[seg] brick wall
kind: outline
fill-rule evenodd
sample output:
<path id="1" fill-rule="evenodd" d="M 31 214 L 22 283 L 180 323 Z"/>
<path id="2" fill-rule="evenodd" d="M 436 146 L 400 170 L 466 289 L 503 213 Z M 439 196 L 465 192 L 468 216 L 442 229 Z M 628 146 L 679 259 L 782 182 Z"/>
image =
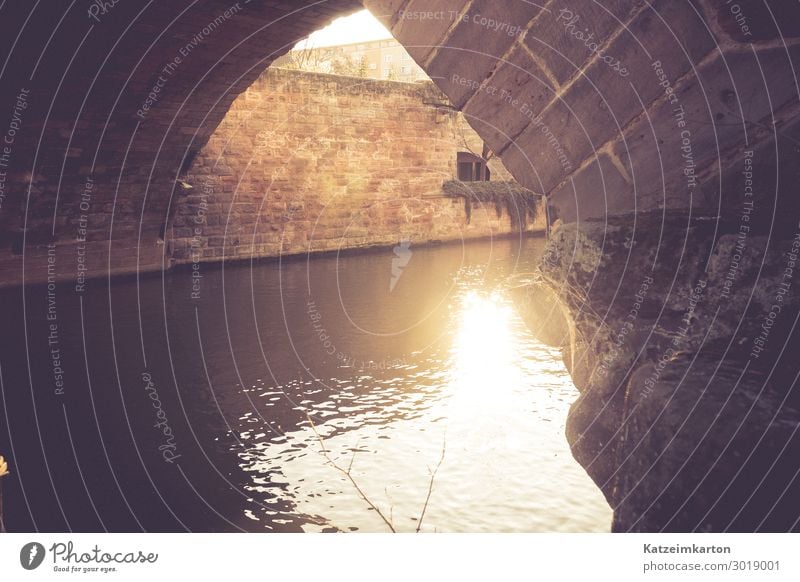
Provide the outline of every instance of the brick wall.
<path id="1" fill-rule="evenodd" d="M 432 83 L 400 83 L 276 69 L 270 69 L 233 102 L 229 111 L 182 179 L 184 186 L 176 193 L 167 249 L 174 263 L 268 256 L 381 245 L 393 245 L 406 238 L 413 244 L 432 241 L 470 239 L 518 232 L 519 220 L 492 204 L 473 203 L 468 219 L 464 199 L 445 196 L 441 183 L 455 178 L 457 151 L 471 151 L 480 155 L 484 143 Z M 511 180 L 509 175 L 497 158 L 489 163 L 493 181 Z M 544 229 L 544 212 L 540 212 L 537 220 L 524 226 L 528 230 Z"/>
<path id="2" fill-rule="evenodd" d="M 77 282 L 84 277 L 161 270 L 170 262 L 159 239 L 182 166 L 201 148 L 226 113 L 232 102 L 279 56 L 288 51 L 299 39 L 328 24 L 332 19 L 361 8 L 359 0 L 331 0 L 322 4 L 313 0 L 238 2 L 234 0 L 173 0 L 146 4 L 122 0 L 92 15 L 89 1 L 65 5 L 14 3 L 5 5 L 0 23 L 0 52 L 10 56 L 0 71 L 0 141 L 14 123 L 14 136 L 0 170 L 0 285 L 46 281 L 53 272 L 56 279 Z M 25 106 L 18 117 L 14 108 L 25 91 Z"/>

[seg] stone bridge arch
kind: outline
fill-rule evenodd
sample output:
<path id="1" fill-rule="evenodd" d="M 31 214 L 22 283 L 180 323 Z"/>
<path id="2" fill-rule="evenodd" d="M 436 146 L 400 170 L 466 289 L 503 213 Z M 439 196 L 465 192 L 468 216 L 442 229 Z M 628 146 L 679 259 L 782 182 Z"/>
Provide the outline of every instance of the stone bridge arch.
<path id="1" fill-rule="evenodd" d="M 549 1 L 542 4 L 519 1 L 444 0 L 440 2 L 365 0 L 365 6 L 378 16 L 460 110 L 521 184 L 548 197 L 553 219 L 569 223 L 661 209 L 693 210 L 707 217 L 730 211 L 722 177 L 743 144 L 772 156 L 777 136 L 791 136 L 799 84 L 792 64 L 798 52 L 796 15 L 792 3 L 739 2 L 734 10 L 705 0 L 682 3 Z M 237 2 L 205 0 L 140 7 L 118 3 L 93 3 L 61 12 L 45 7 L 7 6 L 4 24 L 7 42 L 2 88 L 10 141 L 4 160 L 5 177 L 0 218 L 6 252 L 0 260 L 12 274 L 23 244 L 32 262 L 46 243 L 68 244 L 84 215 L 88 239 L 119 241 L 121 249 L 133 235 L 141 258 L 136 266 L 126 263 L 121 254 L 112 253 L 112 270 L 161 268 L 158 252 L 149 253 L 177 179 L 240 93 L 275 59 L 301 38 L 335 18 L 361 8 L 357 0 L 288 4 L 267 1 Z"/>
<path id="2" fill-rule="evenodd" d="M 734 493 L 758 492 L 759 504 L 774 503 L 764 528 L 797 529 L 796 510 L 782 510 L 797 488 L 791 478 L 797 464 L 797 399 L 792 390 L 794 364 L 782 360 L 783 350 L 748 358 L 759 347 L 759 332 L 785 271 L 799 221 L 793 185 L 797 182 L 800 9 L 790 1 L 547 0 L 537 4 L 521 0 L 364 0 L 365 6 L 378 16 L 468 120 L 521 184 L 547 197 L 555 232 L 542 270 L 548 287 L 562 294 L 575 331 L 566 347 L 582 395 L 571 416 L 569 436 L 576 454 L 617 510 L 617 529 L 748 529 L 761 521 L 710 501 L 733 495 L 723 484 L 735 480 Z M 0 8 L 1 52 L 0 267 L 5 285 L 46 281 L 51 250 L 77 257 L 90 275 L 162 269 L 165 254 L 157 241 L 179 178 L 234 101 L 278 55 L 334 18 L 362 8 L 359 1 L 187 0 L 141 4 L 123 1 L 75 3 L 67 7 L 16 2 Z M 749 426 L 778 418 L 756 436 L 697 429 L 668 457 L 637 454 L 637 444 L 654 437 L 647 428 L 661 422 L 657 435 L 678 431 L 691 410 L 722 411 L 726 386 L 744 361 L 749 363 L 729 419 Z M 701 445 L 720 459 L 734 441 L 733 452 L 778 461 L 774 488 L 761 489 L 728 469 L 683 463 Z M 775 346 L 794 346 L 795 300 L 789 300 L 769 341 Z M 698 366 L 711 379 L 674 395 L 685 382 L 679 371 Z M 688 490 L 668 479 L 688 470 Z M 618 340 L 628 313 L 638 313 L 632 327 Z M 678 350 L 668 346 L 688 326 Z M 715 388 L 710 404 L 695 397 Z"/>

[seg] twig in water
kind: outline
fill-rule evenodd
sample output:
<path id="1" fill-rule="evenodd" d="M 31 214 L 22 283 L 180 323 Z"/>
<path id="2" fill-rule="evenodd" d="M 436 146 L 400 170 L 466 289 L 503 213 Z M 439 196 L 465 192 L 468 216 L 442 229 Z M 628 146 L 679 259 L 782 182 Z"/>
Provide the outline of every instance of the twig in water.
<path id="1" fill-rule="evenodd" d="M 314 433 L 319 441 L 323 455 L 330 464 L 344 475 L 351 483 L 361 497 L 379 516 L 387 526 L 392 533 L 397 533 L 392 523 L 376 505 L 367 496 L 353 477 L 351 471 L 357 450 L 354 452 L 347 469 L 342 467 L 335 461 L 331 458 L 322 438 L 318 431 L 314 422 L 306 411 L 306 416 Z"/>
<path id="2" fill-rule="evenodd" d="M 389 486 L 385 487 L 385 491 L 386 497 L 390 500 L 389 513 L 389 521 L 393 523 L 393 512 L 394 504 L 390 502 L 392 501 L 388 491 L 388 487 Z"/>
<path id="3" fill-rule="evenodd" d="M 418 523 L 416 530 L 416 534 L 420 532 L 425 514 L 433 491 L 435 477 L 445 458 L 446 446 L 446 433 L 443 438 L 443 442 L 441 456 L 438 463 L 433 471 L 432 471 L 426 498 Z"/>

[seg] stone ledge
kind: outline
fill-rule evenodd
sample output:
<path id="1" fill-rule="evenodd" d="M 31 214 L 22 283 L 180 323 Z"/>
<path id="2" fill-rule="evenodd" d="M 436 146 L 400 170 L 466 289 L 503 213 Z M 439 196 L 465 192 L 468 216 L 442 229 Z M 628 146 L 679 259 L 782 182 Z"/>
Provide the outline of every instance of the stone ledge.
<path id="1" fill-rule="evenodd" d="M 473 201 L 483 204 L 494 204 L 498 217 L 500 217 L 504 209 L 508 212 L 512 226 L 517 227 L 521 226 L 524 231 L 540 216 L 543 204 L 543 198 L 539 195 L 513 181 L 491 182 L 464 182 L 454 180 L 443 183 L 442 187 L 446 196 L 464 199 L 468 223 L 470 220 Z"/>

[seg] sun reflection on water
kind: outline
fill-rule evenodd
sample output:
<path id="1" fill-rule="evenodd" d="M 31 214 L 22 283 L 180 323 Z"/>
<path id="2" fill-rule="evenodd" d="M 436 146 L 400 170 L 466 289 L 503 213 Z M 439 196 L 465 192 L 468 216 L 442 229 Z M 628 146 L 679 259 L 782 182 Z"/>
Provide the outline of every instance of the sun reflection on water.
<path id="1" fill-rule="evenodd" d="M 498 406 L 502 397 L 520 376 L 520 371 L 514 362 L 514 331 L 512 327 L 512 308 L 502 296 L 497 293 L 486 294 L 470 291 L 461 300 L 458 318 L 458 325 L 453 344 L 453 362 L 452 375 L 454 404 L 476 405 L 484 409 L 488 401 Z M 491 392 L 491 398 L 487 399 L 487 391 Z"/>
<path id="2" fill-rule="evenodd" d="M 357 375 L 350 366 L 343 366 L 326 381 L 326 399 L 317 401 L 311 394 L 311 386 L 286 386 L 301 407 L 310 406 L 315 426 L 304 425 L 286 435 L 286 440 L 264 439 L 259 443 L 248 443 L 244 469 L 254 475 L 249 489 L 256 496 L 275 495 L 278 484 L 294 506 L 293 514 L 302 516 L 304 531 L 387 531 L 386 525 L 367 504 L 360 491 L 389 517 L 397 531 L 416 531 L 435 467 L 435 479 L 421 532 L 607 531 L 611 513 L 599 491 L 571 455 L 563 432 L 569 406 L 577 394 L 556 350 L 536 342 L 498 280 L 486 281 L 483 272 L 458 271 L 454 293 L 438 303 L 435 329 L 418 328 L 396 342 L 410 355 L 397 365 Z M 359 490 L 328 460 L 328 456 L 351 473 Z M 412 314 L 421 311 L 416 296 L 406 305 Z M 269 523 L 276 523 L 276 516 L 268 516 Z"/>

